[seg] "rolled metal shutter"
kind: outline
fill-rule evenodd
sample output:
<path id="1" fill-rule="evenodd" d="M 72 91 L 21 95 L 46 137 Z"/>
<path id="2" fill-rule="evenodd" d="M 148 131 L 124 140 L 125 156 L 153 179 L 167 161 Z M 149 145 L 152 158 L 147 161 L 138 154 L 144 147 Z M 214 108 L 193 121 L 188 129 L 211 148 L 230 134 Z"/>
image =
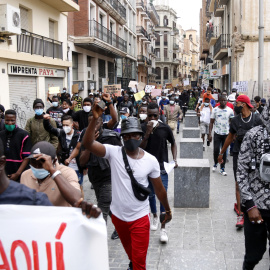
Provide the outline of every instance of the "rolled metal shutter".
<path id="1" fill-rule="evenodd" d="M 63 78 L 54 78 L 49 77 L 45 78 L 45 96 L 47 101 L 47 96 L 49 88 L 52 87 L 60 87 L 60 91 L 62 94 L 63 84 Z M 45 106 L 46 104 L 46 109 L 48 109 L 51 105 L 50 103 L 46 101 Z"/>
<path id="2" fill-rule="evenodd" d="M 22 128 L 25 128 L 26 123 L 27 119 L 28 119 L 34 116 L 33 106 L 33 102 L 37 97 L 37 90 L 36 77 L 18 76 L 9 76 L 9 85 L 10 105 L 10 109 L 14 109 L 17 113 L 17 125 Z"/>

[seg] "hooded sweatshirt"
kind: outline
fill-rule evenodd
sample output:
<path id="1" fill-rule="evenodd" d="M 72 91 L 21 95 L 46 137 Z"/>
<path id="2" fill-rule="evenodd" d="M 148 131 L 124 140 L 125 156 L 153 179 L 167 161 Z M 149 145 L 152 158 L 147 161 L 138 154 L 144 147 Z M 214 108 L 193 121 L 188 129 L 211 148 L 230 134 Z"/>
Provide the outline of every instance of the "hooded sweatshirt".
<path id="1" fill-rule="evenodd" d="M 270 217 L 270 182 L 266 182 L 261 179 L 259 169 L 260 161 L 262 156 L 266 151 L 267 143 L 268 145 L 267 138 L 270 143 L 270 109 L 268 105 L 264 109 L 261 115 L 261 119 L 263 123 L 263 125 L 256 126 L 247 132 L 243 140 L 238 158 L 238 165 L 236 177 L 241 193 L 242 206 L 244 211 L 249 209 L 254 206 L 258 208 L 262 215 Z"/>

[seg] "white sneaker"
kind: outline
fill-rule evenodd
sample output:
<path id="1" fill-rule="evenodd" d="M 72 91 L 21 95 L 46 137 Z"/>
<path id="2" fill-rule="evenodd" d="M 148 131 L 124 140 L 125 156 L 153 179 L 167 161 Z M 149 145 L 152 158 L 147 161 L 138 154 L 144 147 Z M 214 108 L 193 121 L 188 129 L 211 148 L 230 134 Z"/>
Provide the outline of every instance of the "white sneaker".
<path id="1" fill-rule="evenodd" d="M 214 165 L 212 169 L 212 170 L 214 173 L 217 169 L 217 165 Z"/>
<path id="2" fill-rule="evenodd" d="M 221 175 L 226 176 L 227 176 L 227 173 L 223 170 L 225 169 L 221 169 L 220 171 Z"/>
<path id="3" fill-rule="evenodd" d="M 160 241 L 163 243 L 167 243 L 168 241 L 168 237 L 167 233 L 165 229 L 161 229 L 160 234 Z"/>
<path id="4" fill-rule="evenodd" d="M 153 217 L 151 227 L 150 227 L 152 231 L 156 231 L 158 228 L 158 217 Z"/>

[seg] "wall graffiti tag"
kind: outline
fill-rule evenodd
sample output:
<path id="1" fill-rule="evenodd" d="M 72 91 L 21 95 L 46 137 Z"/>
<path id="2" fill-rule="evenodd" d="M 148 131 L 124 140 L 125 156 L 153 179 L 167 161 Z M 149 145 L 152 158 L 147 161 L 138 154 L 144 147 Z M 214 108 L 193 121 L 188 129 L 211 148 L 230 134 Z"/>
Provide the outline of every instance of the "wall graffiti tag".
<path id="1" fill-rule="evenodd" d="M 13 103 L 12 105 L 12 109 L 16 111 L 17 115 L 17 123 L 20 127 L 24 128 L 26 124 L 26 115 L 25 111 L 20 108 L 22 107 L 19 107 L 19 105 Z"/>

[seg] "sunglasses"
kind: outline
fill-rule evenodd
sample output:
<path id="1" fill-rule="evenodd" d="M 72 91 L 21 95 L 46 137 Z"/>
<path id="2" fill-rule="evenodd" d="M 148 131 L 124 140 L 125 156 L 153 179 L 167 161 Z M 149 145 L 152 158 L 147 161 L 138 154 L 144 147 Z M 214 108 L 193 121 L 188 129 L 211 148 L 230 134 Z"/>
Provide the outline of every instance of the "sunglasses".
<path id="1" fill-rule="evenodd" d="M 156 114 L 148 114 L 148 116 L 149 118 L 154 117 L 158 117 L 158 115 Z"/>

